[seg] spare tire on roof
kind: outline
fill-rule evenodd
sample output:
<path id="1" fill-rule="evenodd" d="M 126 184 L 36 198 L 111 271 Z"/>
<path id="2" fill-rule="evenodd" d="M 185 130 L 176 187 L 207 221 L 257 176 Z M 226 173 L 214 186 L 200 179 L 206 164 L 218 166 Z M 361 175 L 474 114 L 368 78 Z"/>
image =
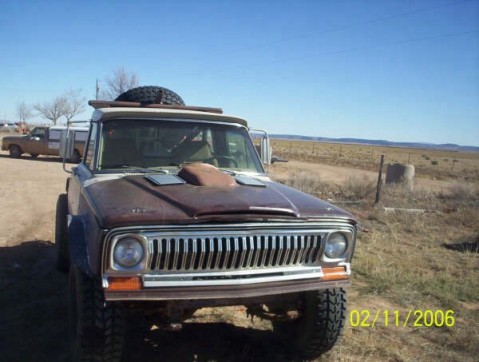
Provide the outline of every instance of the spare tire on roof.
<path id="1" fill-rule="evenodd" d="M 121 101 L 138 102 L 144 105 L 151 104 L 183 105 L 185 104 L 181 97 L 177 94 L 169 89 L 163 87 L 153 86 L 143 86 L 139 87 L 133 88 L 119 95 L 114 101 Z"/>

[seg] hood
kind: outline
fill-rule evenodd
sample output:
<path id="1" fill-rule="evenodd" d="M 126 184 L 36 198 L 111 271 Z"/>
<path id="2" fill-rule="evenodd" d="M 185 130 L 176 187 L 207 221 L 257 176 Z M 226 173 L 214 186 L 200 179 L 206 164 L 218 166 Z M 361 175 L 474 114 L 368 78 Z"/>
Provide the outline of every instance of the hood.
<path id="1" fill-rule="evenodd" d="M 126 176 L 118 179 L 91 183 L 85 188 L 84 195 L 102 227 L 109 228 L 124 226 L 185 224 L 211 222 L 235 222 L 289 220 L 299 221 L 328 219 L 345 220 L 355 223 L 354 217 L 349 213 L 335 206 L 304 193 L 281 184 L 269 181 L 251 182 L 238 181 L 228 185 L 216 184 L 206 186 L 186 182 L 159 184 L 152 182 L 150 176 Z"/>

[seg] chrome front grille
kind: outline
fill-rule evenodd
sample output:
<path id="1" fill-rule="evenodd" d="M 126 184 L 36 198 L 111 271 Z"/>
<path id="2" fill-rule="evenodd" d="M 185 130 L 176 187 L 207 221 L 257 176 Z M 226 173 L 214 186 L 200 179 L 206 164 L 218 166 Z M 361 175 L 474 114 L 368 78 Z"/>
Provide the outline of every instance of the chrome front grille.
<path id="1" fill-rule="evenodd" d="M 285 234 L 266 234 L 224 233 L 217 233 L 213 232 L 208 235 L 196 235 L 192 232 L 184 235 L 172 234 L 148 235 L 149 251 L 148 267 L 152 271 L 170 272 L 184 271 L 225 271 L 257 269 L 269 267 L 309 266 L 318 265 L 318 258 L 321 252 L 323 235 L 318 231 L 309 233 Z"/>

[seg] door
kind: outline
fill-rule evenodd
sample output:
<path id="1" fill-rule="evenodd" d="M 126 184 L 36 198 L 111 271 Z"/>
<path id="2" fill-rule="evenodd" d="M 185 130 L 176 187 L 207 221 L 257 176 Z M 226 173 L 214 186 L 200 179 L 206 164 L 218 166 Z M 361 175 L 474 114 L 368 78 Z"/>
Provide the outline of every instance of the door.
<path id="1" fill-rule="evenodd" d="M 30 134 L 26 147 L 24 147 L 23 151 L 30 154 L 37 155 L 42 154 L 46 154 L 46 144 L 48 140 L 48 129 L 43 127 L 35 127 Z"/>

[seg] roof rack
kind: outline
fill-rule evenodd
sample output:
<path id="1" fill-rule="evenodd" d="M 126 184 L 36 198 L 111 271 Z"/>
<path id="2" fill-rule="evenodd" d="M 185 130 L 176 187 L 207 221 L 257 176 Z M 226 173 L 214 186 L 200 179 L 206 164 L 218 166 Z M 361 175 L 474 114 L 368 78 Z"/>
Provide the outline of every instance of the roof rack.
<path id="1" fill-rule="evenodd" d="M 143 104 L 139 102 L 119 101 L 92 100 L 89 100 L 88 104 L 96 109 L 102 108 L 125 107 L 159 108 L 168 109 L 188 110 L 193 111 L 207 112 L 221 114 L 223 113 L 223 109 L 219 108 L 206 107 L 194 106 L 170 105 L 166 104 Z"/>

